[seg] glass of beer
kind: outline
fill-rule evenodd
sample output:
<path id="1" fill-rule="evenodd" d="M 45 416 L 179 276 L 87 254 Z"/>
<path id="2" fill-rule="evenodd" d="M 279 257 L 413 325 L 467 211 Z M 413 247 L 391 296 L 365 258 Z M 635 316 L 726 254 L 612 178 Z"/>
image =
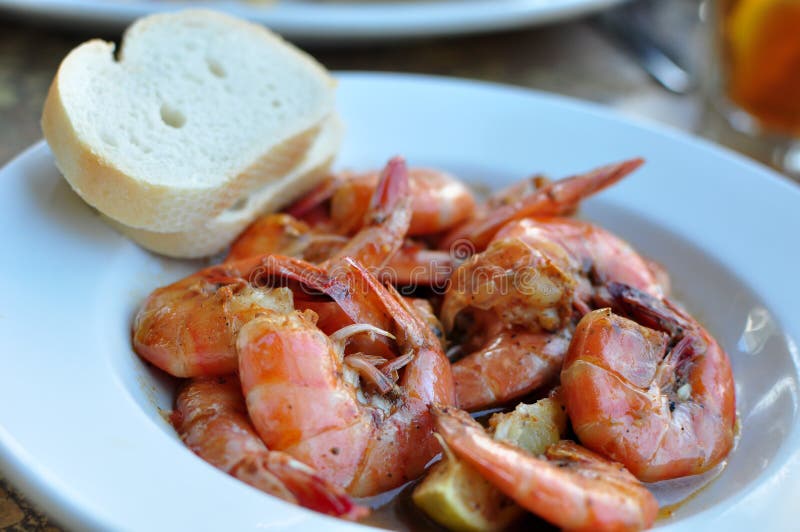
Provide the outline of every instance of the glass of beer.
<path id="1" fill-rule="evenodd" d="M 799 147 L 800 133 L 800 0 L 711 0 L 715 60 L 716 66 L 713 101 L 732 127 L 751 135 L 765 137 L 781 143 L 785 154 Z"/>

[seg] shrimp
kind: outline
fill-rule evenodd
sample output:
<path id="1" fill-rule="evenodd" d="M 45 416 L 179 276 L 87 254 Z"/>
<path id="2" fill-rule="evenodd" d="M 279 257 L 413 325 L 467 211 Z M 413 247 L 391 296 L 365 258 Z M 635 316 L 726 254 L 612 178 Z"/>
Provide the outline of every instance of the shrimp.
<path id="1" fill-rule="evenodd" d="M 300 258 L 313 263 L 322 263 L 337 255 L 341 255 L 341 251 L 347 244 L 350 238 L 335 234 L 322 233 L 286 214 L 269 214 L 257 219 L 234 243 L 225 261 L 230 262 L 254 256 L 266 254 L 277 254 Z M 396 285 L 405 286 L 421 286 L 444 287 L 455 267 L 454 259 L 448 252 L 428 249 L 424 246 L 407 238 L 398 249 L 388 257 L 384 266 L 380 270 L 380 276 Z"/>
<path id="2" fill-rule="evenodd" d="M 402 245 L 389 259 L 380 272 L 380 278 L 397 286 L 426 286 L 431 287 L 435 290 L 444 290 L 456 266 L 454 258 L 451 254 L 440 250 L 428 249 L 423 245 L 414 241 L 407 239 Z"/>
<path id="3" fill-rule="evenodd" d="M 452 365 L 458 406 L 472 411 L 504 403 L 522 396 L 555 379 L 569 343 L 576 280 L 562 258 L 546 254 L 518 238 L 509 238 L 494 242 L 484 251 L 471 257 L 454 272 L 443 302 L 441 316 L 446 333 L 460 330 L 463 356 Z M 555 250 L 566 256 L 558 245 Z"/>
<path id="4" fill-rule="evenodd" d="M 457 268 L 452 277 L 442 305 L 441 315 L 443 323 L 448 331 L 454 327 L 456 318 L 460 312 L 466 309 L 476 309 L 490 312 L 503 323 L 534 326 L 541 330 L 554 331 L 562 328 L 571 315 L 576 282 L 567 262 L 566 254 L 561 246 L 556 245 L 547 253 L 519 238 L 514 237 L 493 242 L 485 251 L 471 257 Z"/>
<path id="5" fill-rule="evenodd" d="M 409 227 L 411 217 L 408 172 L 404 160 L 398 156 L 389 161 L 371 191 L 371 198 L 364 198 L 364 208 L 360 211 L 361 223 L 358 232 L 350 238 L 330 232 L 314 230 L 311 226 L 287 214 L 267 215 L 257 220 L 242 233 L 232 245 L 226 261 L 230 262 L 259 255 L 276 254 L 301 257 L 314 262 L 331 261 L 344 256 L 356 257 L 370 267 L 380 267 L 402 246 Z"/>
<path id="6" fill-rule="evenodd" d="M 544 456 L 536 457 L 517 447 L 495 440 L 465 412 L 457 409 L 435 406 L 431 408 L 436 424 L 436 429 L 453 453 L 476 469 L 481 475 L 521 506 L 557 526 L 567 530 L 638 530 L 650 527 L 654 522 L 658 509 L 658 503 L 652 494 L 620 464 L 608 461 L 570 441 L 562 440 L 548 448 Z"/>
<path id="7" fill-rule="evenodd" d="M 353 496 L 369 496 L 391 489 L 419 476 L 427 463 L 440 450 L 433 434 L 433 421 L 427 406 L 435 401 L 451 405 L 454 399 L 450 367 L 438 339 L 409 305 L 390 287 L 385 287 L 354 261 L 345 260 L 352 282 L 351 289 L 338 297 L 354 299 L 353 305 L 368 299 L 382 307 L 391 324 L 389 333 L 394 337 L 400 354 L 391 359 L 360 353 L 344 356 L 344 343 L 346 338 L 361 331 L 376 332 L 375 326 L 368 322 L 348 327 L 328 337 L 315 326 L 312 314 L 297 311 L 289 314 L 269 313 L 250 322 L 240 331 L 238 342 L 240 375 L 251 419 L 263 441 L 272 449 L 284 451 L 312 467 L 328 480 L 342 486 Z"/>
<path id="8" fill-rule="evenodd" d="M 566 218 L 516 220 L 503 227 L 486 250 L 471 257 L 455 271 L 442 308 L 442 318 L 447 331 L 451 330 L 459 313 L 468 309 L 471 322 L 468 335 L 503 323 L 502 329 L 455 364 L 453 368 L 459 406 L 470 411 L 517 398 L 556 378 L 571 337 L 574 313 L 583 315 L 605 296 L 605 282 L 613 280 L 628 283 L 656 296 L 664 294 L 663 278 L 654 273 L 652 266 L 621 239 L 589 222 Z"/>
<path id="9" fill-rule="evenodd" d="M 225 375 L 237 371 L 235 337 L 242 326 L 267 308 L 281 312 L 289 312 L 294 309 L 292 293 L 288 288 L 271 289 L 255 287 L 250 283 L 250 277 L 262 269 L 261 256 L 232 263 L 209 267 L 174 283 L 157 289 L 148 296 L 135 316 L 133 327 L 133 347 L 140 356 L 173 376 L 182 377 Z"/>
<path id="10" fill-rule="evenodd" d="M 489 335 L 490 339 L 484 343 L 476 350 L 452 365 L 452 370 L 457 403 L 460 408 L 470 411 L 476 411 L 521 397 L 554 381 L 560 372 L 565 354 L 569 346 L 571 335 L 571 329 L 565 329 L 556 333 L 532 332 L 520 327 L 509 327 L 500 325 L 496 333 Z"/>
<path id="11" fill-rule="evenodd" d="M 172 422 L 184 443 L 206 462 L 240 480 L 266 493 L 319 512 L 348 519 L 356 520 L 367 515 L 369 510 L 354 503 L 341 488 L 323 479 L 310 468 L 284 453 L 269 450 L 259 438 L 248 418 L 244 399 L 237 376 L 222 377 L 193 379 L 184 385 L 176 400 L 176 409 L 172 416 Z"/>
<path id="12" fill-rule="evenodd" d="M 209 267 L 174 283 L 157 289 L 143 302 L 134 320 L 133 331 L 133 347 L 140 356 L 174 376 L 187 377 L 223 375 L 237 371 L 235 339 L 241 326 L 266 309 L 286 313 L 294 310 L 293 293 L 287 289 L 258 286 L 253 281 L 260 277 L 281 276 L 281 272 L 290 267 L 290 258 L 270 259 L 271 254 L 229 261 L 221 265 Z M 322 269 L 336 270 L 336 266 L 345 256 L 353 256 L 370 266 L 381 266 L 389 256 L 402 246 L 410 216 L 407 193 L 407 177 L 402 159 L 393 159 L 389 164 L 376 190 L 374 200 L 367 214 L 369 221 L 361 231 L 322 264 Z M 324 287 L 333 291 L 336 287 L 330 283 Z"/>
<path id="13" fill-rule="evenodd" d="M 576 435 L 587 447 L 624 464 L 638 478 L 644 481 L 656 481 L 701 473 L 713 467 L 726 457 L 733 445 L 735 418 L 735 390 L 729 358 L 717 341 L 695 320 L 669 302 L 617 283 L 609 283 L 608 290 L 614 310 L 634 320 L 614 314 L 608 307 L 585 315 L 578 325 L 566 357 L 561 375 L 562 395 Z"/>
<path id="14" fill-rule="evenodd" d="M 276 214 L 267 214 L 255 220 L 233 243 L 224 262 L 233 262 L 243 259 L 268 254 L 276 254 L 297 257 L 312 262 L 323 262 L 339 251 L 347 243 L 348 238 L 340 235 L 321 233 L 314 230 L 307 224 L 287 214 L 280 213 Z"/>
<path id="15" fill-rule="evenodd" d="M 448 230 L 463 222 L 471 216 L 476 206 L 476 201 L 470 189 L 453 176 L 441 171 L 424 168 L 410 168 L 409 173 L 409 186 L 412 215 L 409 230 L 409 236 L 430 235 Z M 319 225 L 324 225 L 326 231 L 344 235 L 356 232 L 360 229 L 366 208 L 378 182 L 378 174 L 373 172 L 362 174 L 345 173 L 337 177 L 329 178 L 307 196 L 289 208 L 287 212 L 305 220 L 310 220 Z M 320 214 L 320 207 L 329 201 L 328 218 Z"/>
<path id="16" fill-rule="evenodd" d="M 562 216 L 575 210 L 583 199 L 614 184 L 635 170 L 643 163 L 643 159 L 633 159 L 601 167 L 584 174 L 577 175 L 554 182 L 537 181 L 538 187 L 530 193 L 514 201 L 496 201 L 488 208 L 477 210 L 480 215 L 453 229 L 439 243 L 440 249 L 452 249 L 461 241 L 469 241 L 476 251 L 484 250 L 499 229 L 509 222 L 530 217 L 545 216 Z"/>
<path id="17" fill-rule="evenodd" d="M 431 223 L 431 204 L 436 196 L 454 196 L 461 210 L 464 196 L 449 190 L 457 185 L 467 190 L 460 183 L 444 175 L 434 179 L 451 180 L 436 189 L 436 193 L 424 194 L 426 184 L 440 174 L 427 170 L 410 171 L 408 179 L 411 207 L 387 198 L 400 198 L 399 179 L 392 176 L 406 169 L 401 159 L 395 158 L 389 163 L 383 175 L 369 174 L 367 178 L 345 179 L 337 189 L 328 180 L 310 195 L 309 201 L 301 200 L 291 210 L 307 217 L 314 208 L 314 202 L 326 200 L 327 194 L 335 194 L 334 198 L 350 198 L 344 192 L 356 194 L 351 198 L 354 203 L 345 211 L 358 223 L 341 224 L 342 214 L 335 214 L 329 223 L 318 223 L 313 227 L 287 214 L 266 215 L 256 221 L 241 234 L 233 244 L 226 260 L 232 261 L 256 255 L 272 253 L 297 257 L 313 262 L 322 262 L 336 256 L 355 256 L 363 263 L 373 266 L 383 266 L 382 275 L 398 285 L 421 285 L 444 286 L 454 268 L 453 258 L 446 252 L 426 249 L 423 245 L 407 240 L 398 245 L 404 234 L 411 234 L 414 224 Z M 364 255 L 371 247 L 377 249 L 381 261 L 370 259 Z M 359 230 L 351 241 L 347 236 L 354 227 Z M 332 205 L 340 205 L 345 199 L 340 199 Z M 369 186 L 359 184 L 366 179 Z"/>
<path id="18" fill-rule="evenodd" d="M 508 224 L 497 233 L 494 240 L 498 241 L 508 238 L 517 238 L 559 260 L 583 282 L 576 295 L 588 306 L 597 293 L 592 286 L 602 286 L 607 282 L 613 281 L 627 284 L 657 297 L 663 297 L 669 290 L 668 275 L 659 265 L 643 257 L 621 238 L 593 223 L 572 218 L 551 217 L 522 219 Z M 567 252 L 563 255 L 558 246 Z"/>
<path id="19" fill-rule="evenodd" d="M 340 309 L 330 309 L 338 322 L 355 323 L 382 320 L 387 323 L 384 311 L 366 302 L 356 306 L 347 296 L 347 270 L 332 264 L 327 266 L 335 275 L 329 275 L 327 270 L 298 259 L 275 255 L 264 255 L 209 267 L 174 283 L 157 289 L 148 296 L 135 316 L 133 327 L 133 343 L 135 351 L 143 358 L 171 375 L 180 377 L 219 376 L 235 372 L 238 367 L 235 339 L 243 325 L 266 311 L 284 314 L 294 311 L 297 304 L 302 306 L 309 290 L 316 290 L 338 300 Z M 289 281 L 302 282 L 303 288 L 273 285 Z"/>

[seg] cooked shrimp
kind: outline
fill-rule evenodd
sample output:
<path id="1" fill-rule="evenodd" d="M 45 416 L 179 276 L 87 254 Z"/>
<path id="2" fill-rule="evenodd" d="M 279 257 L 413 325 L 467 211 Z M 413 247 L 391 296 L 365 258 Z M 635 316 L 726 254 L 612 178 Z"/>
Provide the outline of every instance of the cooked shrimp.
<path id="1" fill-rule="evenodd" d="M 404 162 L 395 157 L 381 175 L 375 174 L 343 179 L 337 188 L 330 180 L 325 182 L 306 199 L 293 206 L 293 211 L 309 217 L 316 201 L 325 201 L 332 194 L 332 221 L 313 227 L 288 215 L 266 215 L 252 224 L 233 244 L 227 260 L 234 260 L 269 253 L 299 257 L 312 262 L 321 262 L 335 256 L 352 256 L 370 267 L 384 266 L 382 275 L 397 285 L 421 285 L 444 286 L 454 267 L 453 258 L 446 252 L 425 249 L 423 245 L 402 239 L 407 234 L 421 233 L 420 227 L 427 225 L 437 232 L 441 224 L 453 224 L 462 221 L 458 214 L 440 211 L 434 201 L 447 199 L 454 204 L 448 208 L 469 215 L 474 202 L 466 187 L 449 176 L 429 170 L 410 170 L 405 186 L 399 174 L 406 172 Z M 411 196 L 411 207 L 404 203 L 405 187 Z M 359 230 L 352 240 L 343 235 L 352 233 L 353 228 Z M 373 259 L 365 255 L 370 249 L 377 250 Z M 356 221 L 344 222 L 345 215 Z M 432 220 L 435 212 L 441 219 Z"/>
<path id="2" fill-rule="evenodd" d="M 499 241 L 508 238 L 518 238 L 553 258 L 558 259 L 585 281 L 576 295 L 589 305 L 595 294 L 590 285 L 599 286 L 612 281 L 627 284 L 657 297 L 663 296 L 668 290 L 668 277 L 658 265 L 643 257 L 621 238 L 593 223 L 572 218 L 531 218 L 509 223 L 496 234 L 494 240 Z M 560 251 L 558 245 L 566 252 L 566 258 Z"/>
<path id="3" fill-rule="evenodd" d="M 453 365 L 458 403 L 462 408 L 473 410 L 502 403 L 528 393 L 557 376 L 570 339 L 573 311 L 580 315 L 590 310 L 605 294 L 605 282 L 613 280 L 628 283 L 657 296 L 663 295 L 662 280 L 653 273 L 653 268 L 624 241 L 594 224 L 569 218 L 546 218 L 515 221 L 502 228 L 486 250 L 471 257 L 455 271 L 442 308 L 442 319 L 448 331 L 452 329 L 459 312 L 469 308 L 468 337 L 499 323 L 504 325 L 500 331 Z"/>
<path id="4" fill-rule="evenodd" d="M 514 446 L 494 440 L 484 429 L 465 412 L 457 409 L 433 406 L 432 411 L 436 421 L 436 429 L 453 453 L 471 465 L 484 477 L 520 505 L 557 526 L 567 530 L 639 530 L 650 527 L 654 522 L 658 509 L 658 503 L 651 493 L 621 465 L 607 460 L 569 441 L 563 440 L 549 447 L 544 456 L 536 457 Z"/>
<path id="5" fill-rule="evenodd" d="M 458 406 L 472 411 L 504 403 L 524 395 L 557 378 L 569 341 L 576 287 L 575 274 L 570 270 L 565 251 L 557 244 L 546 254 L 518 238 L 504 238 L 493 243 L 484 251 L 469 258 L 454 272 L 443 302 L 441 316 L 447 334 L 457 330 L 461 336 L 463 357 L 452 365 Z"/>
<path id="6" fill-rule="evenodd" d="M 511 325 L 521 325 L 547 331 L 556 331 L 563 327 L 572 314 L 573 294 L 576 284 L 563 250 L 558 244 L 546 253 L 519 238 L 507 238 L 493 242 L 485 251 L 468 258 L 453 274 L 443 302 L 441 314 L 443 323 L 448 331 L 454 327 L 457 315 L 464 309 L 476 309 L 492 312 L 501 322 Z"/>
<path id="7" fill-rule="evenodd" d="M 174 376 L 183 377 L 223 375 L 237 371 L 235 337 L 242 325 L 257 315 L 265 308 L 285 313 L 294 310 L 292 293 L 285 289 L 273 289 L 252 283 L 256 277 L 279 276 L 288 258 L 272 259 L 267 255 L 246 258 L 207 268 L 165 287 L 158 288 L 146 299 L 135 317 L 133 338 L 134 348 L 139 355 Z M 375 197 L 367 215 L 368 221 L 360 231 L 321 266 L 333 270 L 343 257 L 352 256 L 370 266 L 380 267 L 402 244 L 409 220 L 406 167 L 401 159 L 393 159 L 389 164 L 376 190 Z M 297 224 L 276 220 L 267 224 L 269 228 L 292 227 L 291 232 L 299 228 Z"/>
<path id="8" fill-rule="evenodd" d="M 509 402 L 553 382 L 559 374 L 571 337 L 571 329 L 565 329 L 556 333 L 532 332 L 520 327 L 511 327 L 500 325 L 487 331 L 498 331 L 487 334 L 488 339 L 480 347 L 452 365 L 452 370 L 456 396 L 456 404 L 462 409 L 474 411 Z"/>
<path id="9" fill-rule="evenodd" d="M 231 247 L 227 261 L 266 254 L 277 254 L 301 257 L 315 262 L 319 260 L 332 260 L 337 257 L 352 256 L 370 267 L 381 267 L 402 245 L 408 230 L 411 217 L 408 174 L 404 160 L 396 157 L 389 162 L 364 200 L 360 213 L 359 231 L 350 238 L 324 231 L 315 231 L 308 225 L 288 215 L 268 215 L 258 220 L 240 235 Z"/>
<path id="10" fill-rule="evenodd" d="M 225 375 L 237 371 L 235 338 L 241 326 L 266 309 L 289 313 L 294 308 L 292 294 L 288 288 L 263 288 L 251 286 L 250 277 L 263 269 L 261 257 L 209 267 L 172 284 L 157 289 L 148 296 L 135 316 L 133 327 L 133 347 L 141 357 L 174 376 L 183 377 Z"/>
<path id="11" fill-rule="evenodd" d="M 295 257 L 314 263 L 322 263 L 334 256 L 339 255 L 350 239 L 339 235 L 320 232 L 286 214 L 270 214 L 257 219 L 237 240 L 233 245 L 225 262 L 230 262 L 254 256 L 266 254 L 277 254 Z M 446 284 L 455 266 L 453 257 L 447 252 L 429 249 L 419 243 L 406 239 L 399 248 L 390 255 L 380 270 L 381 278 L 400 286 L 429 286 L 442 289 Z"/>
<path id="12" fill-rule="evenodd" d="M 585 446 L 624 464 L 640 480 L 655 481 L 702 473 L 713 467 L 726 457 L 733 445 L 735 418 L 735 389 L 729 360 L 724 350 L 700 324 L 666 300 L 660 300 L 633 288 L 610 282 L 608 289 L 615 310 L 636 321 L 617 315 L 607 308 L 588 313 L 578 324 L 561 373 L 562 395 L 576 435 Z"/>
<path id="13" fill-rule="evenodd" d="M 277 254 L 302 258 L 311 262 L 323 262 L 341 249 L 347 243 L 348 238 L 340 235 L 321 233 L 314 230 L 307 224 L 287 214 L 265 214 L 254 221 L 233 243 L 225 260 L 227 262 L 232 262 L 243 259 L 268 254 Z"/>
<path id="14" fill-rule="evenodd" d="M 409 188 L 412 214 L 409 231 L 410 236 L 428 235 L 448 230 L 463 222 L 472 215 L 476 205 L 474 196 L 468 187 L 451 175 L 441 171 L 423 168 L 410 168 L 409 173 Z M 318 225 L 324 225 L 325 231 L 340 234 L 352 234 L 360 229 L 369 199 L 373 195 L 379 176 L 376 171 L 363 174 L 344 173 L 326 180 L 306 197 L 289 208 L 287 212 Z M 320 215 L 318 208 L 329 201 L 329 218 Z"/>
<path id="15" fill-rule="evenodd" d="M 658 297 L 665 293 L 661 285 L 663 274 L 655 274 L 653 266 L 622 239 L 592 223 L 569 218 L 538 218 L 511 222 L 499 231 L 486 251 L 472 256 L 455 271 L 443 305 L 442 318 L 448 329 L 452 327 L 456 314 L 468 306 L 494 311 L 504 322 L 523 325 L 535 322 L 540 328 L 553 331 L 561 328 L 573 305 L 577 304 L 584 308 L 590 307 L 595 296 L 594 286 L 604 286 L 606 282 L 615 281 L 633 286 Z"/>
<path id="16" fill-rule="evenodd" d="M 384 267 L 380 272 L 380 278 L 397 286 L 407 286 L 416 287 L 427 286 L 437 290 L 444 290 L 455 268 L 455 261 L 452 255 L 444 251 L 429 249 L 414 241 L 407 239 L 403 244 L 389 259 Z"/>
<path id="17" fill-rule="evenodd" d="M 274 255 L 264 255 L 209 267 L 174 283 L 154 290 L 143 303 L 133 321 L 133 347 L 140 356 L 173 376 L 182 377 L 217 376 L 235 372 L 238 366 L 235 342 L 237 334 L 244 324 L 268 310 L 286 314 L 295 310 L 295 289 L 299 297 L 306 297 L 308 289 L 320 291 L 336 300 L 340 309 L 330 308 L 331 313 L 336 313 L 336 319 L 343 323 L 380 322 L 385 325 L 389 321 L 383 309 L 366 301 L 356 305 L 346 296 L 348 269 L 330 266 L 331 276 L 327 270 L 298 259 Z M 272 286 L 288 280 L 304 283 L 303 289 Z M 302 299 L 296 303 L 303 308 L 311 308 Z"/>
<path id="18" fill-rule="evenodd" d="M 450 367 L 437 338 L 402 298 L 390 288 L 385 288 L 365 270 L 351 261 L 344 261 L 350 268 L 348 275 L 356 282 L 342 298 L 371 299 L 382 308 L 393 324 L 390 332 L 397 341 L 398 354 L 394 359 L 379 358 L 369 353 L 344 356 L 343 344 L 347 337 L 362 330 L 375 332 L 375 327 L 369 323 L 351 326 L 329 337 L 315 326 L 312 314 L 296 312 L 287 314 L 269 313 L 252 321 L 242 328 L 238 340 L 240 374 L 251 418 L 260 436 L 270 448 L 284 451 L 312 467 L 329 480 L 343 487 L 353 496 L 368 496 L 396 487 L 420 475 L 425 465 L 438 451 L 428 405 L 434 402 L 453 403 L 453 393 Z"/>
<path id="19" fill-rule="evenodd" d="M 367 195 L 358 203 L 359 231 L 352 239 L 329 231 L 330 227 L 315 228 L 287 214 L 272 214 L 261 217 L 248 227 L 233 244 L 226 261 L 232 261 L 263 254 L 278 254 L 301 258 L 310 262 L 321 263 L 346 256 L 353 256 L 362 263 L 376 269 L 381 265 L 381 278 L 398 285 L 403 285 L 444 287 L 454 268 L 453 258 L 446 252 L 427 249 L 422 245 L 403 238 L 409 229 L 409 214 L 404 181 L 405 166 L 401 159 L 395 158 L 389 164 L 378 182 L 377 174 L 367 190 L 373 195 L 372 201 Z M 308 206 L 294 208 L 302 213 L 307 213 Z"/>
<path id="20" fill-rule="evenodd" d="M 617 182 L 639 167 L 644 162 L 641 158 L 626 161 L 601 167 L 587 173 L 544 184 L 527 195 L 512 202 L 497 202 L 490 208 L 477 210 L 481 214 L 452 230 L 440 243 L 440 249 L 451 249 L 460 241 L 465 240 L 471 242 L 476 251 L 482 251 L 487 246 L 499 229 L 509 222 L 530 217 L 553 216 L 561 216 L 572 213 L 583 199 Z"/>
<path id="21" fill-rule="evenodd" d="M 355 504 L 341 488 L 325 480 L 306 465 L 279 451 L 270 451 L 259 438 L 248 418 L 244 399 L 239 381 L 235 375 L 225 377 L 202 378 L 189 381 L 181 390 L 176 401 L 176 409 L 172 416 L 172 422 L 181 438 L 188 447 L 205 461 L 238 479 L 266 493 L 319 512 L 348 519 L 357 519 L 367 515 L 368 510 Z"/>
<path id="22" fill-rule="evenodd" d="M 351 257 L 368 267 L 381 267 L 400 249 L 408 232 L 411 218 L 411 199 L 409 195 L 409 177 L 405 162 L 401 157 L 394 157 L 387 165 L 381 174 L 376 187 L 372 189 L 372 194 L 365 215 L 361 217 L 362 225 L 358 231 L 328 262 L 345 257 Z"/>

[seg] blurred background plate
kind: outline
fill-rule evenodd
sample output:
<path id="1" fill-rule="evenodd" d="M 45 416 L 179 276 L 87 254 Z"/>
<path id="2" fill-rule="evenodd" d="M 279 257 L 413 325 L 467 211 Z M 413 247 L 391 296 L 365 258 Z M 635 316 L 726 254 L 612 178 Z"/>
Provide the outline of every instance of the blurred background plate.
<path id="1" fill-rule="evenodd" d="M 264 24 L 290 39 L 307 43 L 351 44 L 388 40 L 486 32 L 549 23 L 593 12 L 620 3 L 625 0 L 457 0 L 357 1 L 353 2 L 278 0 L 274 2 L 232 1 L 191 2 L 146 0 L 0 0 L 0 11 L 23 18 L 82 27 L 101 27 L 109 31 L 117 30 L 131 23 L 135 18 L 153 13 L 191 7 L 214 8 Z"/>

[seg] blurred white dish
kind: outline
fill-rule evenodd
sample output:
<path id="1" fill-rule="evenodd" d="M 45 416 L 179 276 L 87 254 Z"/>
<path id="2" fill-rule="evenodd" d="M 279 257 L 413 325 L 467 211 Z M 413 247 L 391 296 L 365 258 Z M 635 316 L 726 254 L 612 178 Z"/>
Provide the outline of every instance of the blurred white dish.
<path id="1" fill-rule="evenodd" d="M 606 8 L 625 0 L 386 0 L 340 2 L 320 0 L 278 0 L 273 3 L 242 0 L 207 1 L 133 0 L 0 0 L 0 9 L 30 18 L 64 22 L 74 25 L 92 26 L 120 29 L 139 17 L 156 12 L 196 7 L 217 9 L 264 24 L 290 39 L 305 42 L 329 43 L 340 42 L 371 42 L 380 40 L 474 33 L 536 25 L 566 19 Z"/>
<path id="2" fill-rule="evenodd" d="M 621 234 L 646 254 L 663 263 L 671 273 L 677 295 L 722 343 L 732 358 L 741 417 L 741 439 L 721 477 L 659 523 L 683 529 L 767 530 L 795 528 L 795 498 L 800 489 L 800 424 L 798 420 L 798 377 L 800 324 L 797 232 L 800 227 L 800 189 L 768 170 L 703 141 L 657 127 L 630 122 L 596 106 L 524 90 L 441 78 L 350 73 L 340 74 L 339 107 L 348 131 L 337 167 L 373 168 L 399 152 L 412 164 L 440 167 L 475 183 L 497 187 L 538 170 L 558 177 L 631 156 L 645 156 L 647 164 L 630 178 L 586 203 L 584 215 Z M 323 517 L 264 495 L 205 464 L 181 444 L 162 414 L 172 407 L 172 382 L 140 361 L 130 348 L 130 325 L 133 312 L 148 292 L 197 268 L 199 264 L 163 259 L 147 253 L 109 228 L 61 180 L 46 146 L 39 142 L 0 171 L 0 234 L 4 249 L 0 291 L 0 466 L 9 479 L 64 524 L 76 528 L 159 530 L 317 529 L 354 528 L 351 524 Z M 660 492 L 663 501 L 674 492 L 674 486 Z"/>

